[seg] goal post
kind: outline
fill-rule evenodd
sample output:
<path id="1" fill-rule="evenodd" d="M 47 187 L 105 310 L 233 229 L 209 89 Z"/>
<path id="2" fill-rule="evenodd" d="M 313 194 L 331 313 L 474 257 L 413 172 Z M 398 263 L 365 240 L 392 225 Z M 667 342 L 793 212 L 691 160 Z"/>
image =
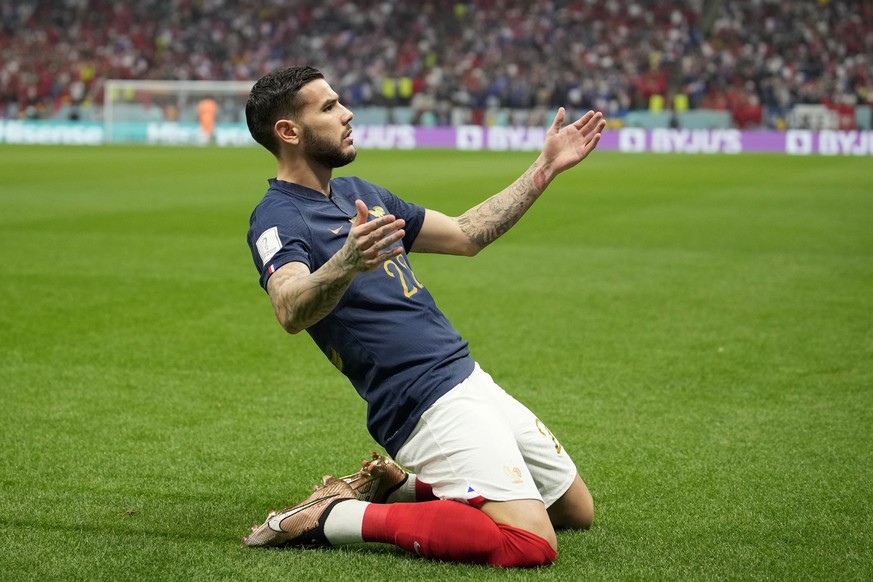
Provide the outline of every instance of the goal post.
<path id="1" fill-rule="evenodd" d="M 144 142 L 148 143 L 205 144 L 217 141 L 227 141 L 235 145 L 253 142 L 247 131 L 245 119 L 245 105 L 254 81 L 221 81 L 131 80 L 108 79 L 104 86 L 103 122 L 105 143 Z"/>

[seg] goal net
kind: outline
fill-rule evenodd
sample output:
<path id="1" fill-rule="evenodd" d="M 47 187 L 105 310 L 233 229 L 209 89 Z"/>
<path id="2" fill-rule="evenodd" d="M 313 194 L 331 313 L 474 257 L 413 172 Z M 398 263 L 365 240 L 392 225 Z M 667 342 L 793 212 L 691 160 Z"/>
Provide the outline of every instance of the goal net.
<path id="1" fill-rule="evenodd" d="M 244 145 L 253 144 L 245 123 L 245 104 L 254 81 L 183 81 L 161 80 L 110 80 L 106 81 L 104 89 L 104 137 L 106 143 L 133 142 L 190 145 L 206 145 L 212 143 L 223 145 Z"/>

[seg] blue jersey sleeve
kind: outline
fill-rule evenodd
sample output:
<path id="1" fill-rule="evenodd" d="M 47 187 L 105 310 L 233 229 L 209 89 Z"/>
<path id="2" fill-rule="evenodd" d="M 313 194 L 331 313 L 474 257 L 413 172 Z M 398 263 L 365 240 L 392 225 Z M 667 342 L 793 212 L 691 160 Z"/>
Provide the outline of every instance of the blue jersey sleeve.
<path id="1" fill-rule="evenodd" d="M 254 262 L 260 273 L 260 284 L 266 291 L 268 278 L 280 267 L 290 262 L 300 262 L 312 269 L 311 258 L 310 230 L 297 206 L 286 199 L 266 199 L 254 209 L 250 219 L 250 226 L 247 237 Z"/>

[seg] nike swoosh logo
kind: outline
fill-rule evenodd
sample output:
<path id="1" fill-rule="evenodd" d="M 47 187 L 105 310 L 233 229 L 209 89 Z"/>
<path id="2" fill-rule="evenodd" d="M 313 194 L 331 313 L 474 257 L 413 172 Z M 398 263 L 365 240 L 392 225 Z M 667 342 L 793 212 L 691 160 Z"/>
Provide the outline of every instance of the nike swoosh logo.
<path id="1" fill-rule="evenodd" d="M 343 227 L 341 226 L 334 229 L 328 229 L 334 234 L 339 234 Z"/>
<path id="2" fill-rule="evenodd" d="M 271 530 L 278 532 L 285 532 L 281 528 L 281 522 L 286 519 L 310 507 L 330 500 L 337 497 L 339 494 L 333 494 L 292 508 L 285 512 L 277 514 L 268 520 L 268 525 Z"/>

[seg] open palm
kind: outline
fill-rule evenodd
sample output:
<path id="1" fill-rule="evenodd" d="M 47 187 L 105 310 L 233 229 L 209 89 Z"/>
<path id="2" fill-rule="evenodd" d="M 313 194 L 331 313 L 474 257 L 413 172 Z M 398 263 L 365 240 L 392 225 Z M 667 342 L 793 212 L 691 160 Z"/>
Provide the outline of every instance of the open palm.
<path id="1" fill-rule="evenodd" d="M 565 108 L 560 107 L 552 124 L 547 132 L 542 152 L 543 156 L 555 174 L 559 173 L 574 166 L 583 160 L 589 153 L 595 149 L 600 139 L 605 123 L 600 112 L 590 111 L 566 127 L 562 127 L 566 114 Z"/>

